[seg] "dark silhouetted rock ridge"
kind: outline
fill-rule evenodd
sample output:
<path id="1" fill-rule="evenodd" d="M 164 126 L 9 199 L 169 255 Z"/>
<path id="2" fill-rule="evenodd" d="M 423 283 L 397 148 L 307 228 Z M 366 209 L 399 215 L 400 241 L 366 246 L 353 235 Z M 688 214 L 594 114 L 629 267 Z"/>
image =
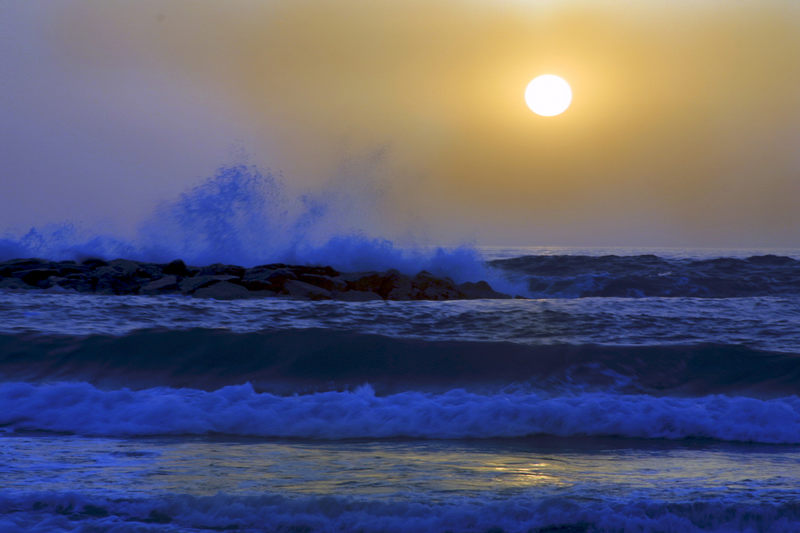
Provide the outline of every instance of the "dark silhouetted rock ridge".
<path id="1" fill-rule="evenodd" d="M 108 261 L 94 258 L 81 261 L 54 261 L 32 258 L 11 260 L 0 263 L 0 288 L 13 290 L 28 289 L 70 290 L 85 293 L 133 295 L 181 294 L 207 298 L 228 299 L 279 297 L 313 300 L 367 301 L 372 300 L 444 300 L 467 299 L 503 299 L 511 296 L 497 292 L 485 281 L 457 283 L 446 277 L 437 277 L 424 270 L 411 277 L 398 271 L 341 273 L 329 266 L 312 266 L 277 264 L 260 265 L 250 268 L 216 263 L 202 267 L 188 266 L 180 260 L 162 264 L 119 259 Z"/>

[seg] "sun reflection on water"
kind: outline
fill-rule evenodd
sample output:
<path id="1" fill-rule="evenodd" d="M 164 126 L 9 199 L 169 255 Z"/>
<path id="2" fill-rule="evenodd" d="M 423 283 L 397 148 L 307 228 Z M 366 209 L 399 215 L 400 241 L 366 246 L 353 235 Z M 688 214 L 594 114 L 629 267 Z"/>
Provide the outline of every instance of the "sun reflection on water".
<path id="1" fill-rule="evenodd" d="M 346 495 L 385 499 L 423 498 L 430 502 L 443 502 L 455 497 L 504 497 L 526 494 L 553 496 L 591 486 L 609 496 L 623 497 L 637 491 L 657 492 L 660 499 L 673 500 L 699 488 L 707 495 L 752 493 L 756 498 L 800 498 L 797 480 L 787 474 L 787 466 L 800 464 L 800 450 L 781 447 L 747 448 L 745 456 L 739 447 L 728 445 L 640 447 L 596 446 L 565 448 L 553 443 L 543 446 L 522 442 L 384 441 L 341 442 L 229 440 L 211 438 L 109 439 L 43 435 L 6 435 L 2 438 L 4 455 L 16 458 L 11 462 L 0 460 L 0 474 L 7 490 L 76 490 L 129 496 L 174 493 L 201 495 L 227 494 Z"/>

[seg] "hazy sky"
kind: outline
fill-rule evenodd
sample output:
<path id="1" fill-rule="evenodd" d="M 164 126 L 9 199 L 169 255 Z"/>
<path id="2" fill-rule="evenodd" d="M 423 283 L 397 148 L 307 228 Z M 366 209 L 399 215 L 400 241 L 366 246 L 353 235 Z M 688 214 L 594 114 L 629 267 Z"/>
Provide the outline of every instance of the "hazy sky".
<path id="1" fill-rule="evenodd" d="M 727 246 L 800 246 L 800 9 L 793 0 L 634 2 L 512 0 L 284 1 L 5 1 L 0 11 L 0 230 L 63 219 L 133 228 L 160 201 L 170 198 L 247 154 L 252 163 L 281 172 L 289 188 L 298 193 L 338 187 L 353 197 L 352 212 L 379 212 L 387 238 L 411 234 L 441 243 L 475 239 L 481 244 Z M 541 118 L 527 110 L 522 95 L 529 80 L 542 73 L 556 73 L 572 84 L 574 105 L 561 117 Z"/>

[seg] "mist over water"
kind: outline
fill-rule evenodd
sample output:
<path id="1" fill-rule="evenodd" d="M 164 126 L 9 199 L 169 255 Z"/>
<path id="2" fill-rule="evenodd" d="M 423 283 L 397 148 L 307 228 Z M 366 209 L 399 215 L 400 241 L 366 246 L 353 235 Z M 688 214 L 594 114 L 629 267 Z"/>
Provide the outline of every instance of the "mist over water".
<path id="1" fill-rule="evenodd" d="M 160 204 L 139 226 L 136 237 L 129 238 L 87 230 L 70 222 L 54 223 L 33 227 L 21 235 L 7 234 L 0 241 L 0 259 L 31 257 L 78 260 L 89 257 L 113 258 L 122 257 L 144 261 L 167 262 L 179 257 L 190 264 L 230 263 L 248 266 L 267 263 L 324 264 L 346 271 L 383 270 L 394 268 L 407 273 L 415 273 L 423 269 L 439 275 L 449 275 L 458 281 L 487 277 L 479 252 L 469 246 L 450 248 L 397 245 L 394 241 L 367 231 L 366 227 L 376 228 L 370 221 L 371 214 L 379 208 L 379 199 L 366 197 L 354 190 L 327 188 L 312 193 L 293 195 L 289 193 L 281 176 L 270 171 L 263 172 L 254 166 L 240 164 L 220 167 L 215 175 L 171 200 Z"/>

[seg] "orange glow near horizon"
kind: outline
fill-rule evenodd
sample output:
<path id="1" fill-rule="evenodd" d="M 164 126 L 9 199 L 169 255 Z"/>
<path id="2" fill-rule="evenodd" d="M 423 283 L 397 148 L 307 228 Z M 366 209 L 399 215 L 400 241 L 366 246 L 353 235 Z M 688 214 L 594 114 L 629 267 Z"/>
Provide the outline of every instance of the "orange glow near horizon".
<path id="1" fill-rule="evenodd" d="M 384 190 L 392 205 L 386 215 L 408 223 L 426 220 L 439 241 L 471 236 L 490 242 L 494 236 L 534 243 L 627 243 L 735 245 L 769 236 L 777 244 L 797 243 L 800 211 L 791 199 L 798 198 L 796 141 L 800 136 L 800 18 L 797 7 L 787 1 L 728 3 L 712 0 L 671 5 L 645 3 L 623 7 L 611 2 L 457 2 L 450 0 L 365 3 L 352 1 L 235 2 L 236 9 L 225 3 L 146 0 L 122 6 L 87 0 L 51 14 L 61 62 L 102 85 L 103 76 L 123 68 L 145 75 L 142 94 L 149 94 L 135 121 L 152 121 L 154 131 L 169 131 L 170 122 L 192 124 L 192 130 L 213 132 L 221 123 L 236 131 L 255 163 L 281 171 L 296 188 L 321 186 L 349 160 L 380 151 L 383 167 L 363 179 Z M 519 94 L 536 73 L 557 72 L 579 96 L 557 120 L 533 120 Z M 194 124 L 189 113 L 179 116 L 173 111 L 188 101 L 213 117 Z M 150 78 L 175 85 L 175 96 L 149 89 Z M 121 105 L 114 107 L 115 88 L 100 93 L 116 114 L 127 113 Z"/>

